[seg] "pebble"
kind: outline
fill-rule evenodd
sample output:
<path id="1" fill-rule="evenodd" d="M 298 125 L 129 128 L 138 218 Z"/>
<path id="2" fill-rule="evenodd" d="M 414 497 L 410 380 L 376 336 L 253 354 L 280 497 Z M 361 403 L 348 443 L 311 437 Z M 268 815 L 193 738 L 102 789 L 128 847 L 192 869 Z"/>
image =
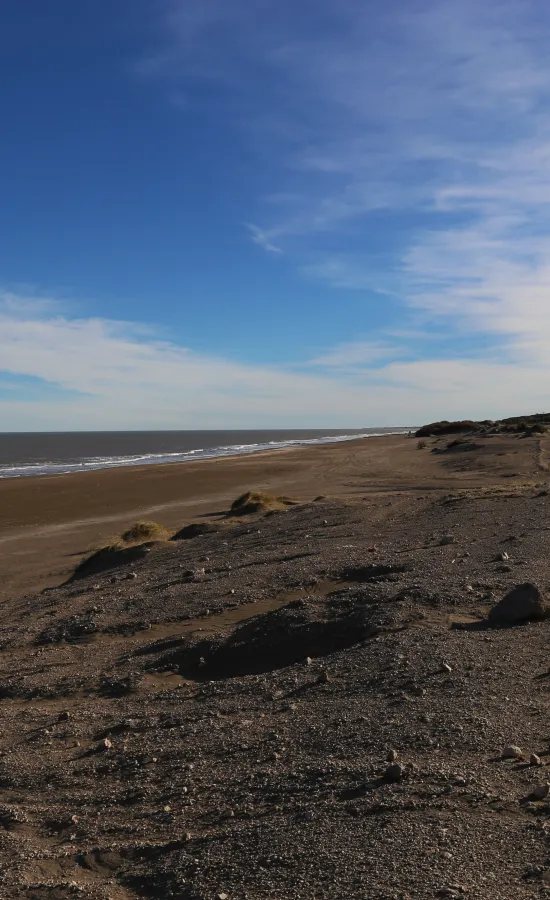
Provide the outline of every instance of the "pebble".
<path id="1" fill-rule="evenodd" d="M 102 748 L 100 749 L 106 750 L 106 751 L 112 748 L 112 741 L 107 738 L 105 738 L 101 743 L 100 747 Z"/>
<path id="2" fill-rule="evenodd" d="M 540 800 L 545 799 L 548 795 L 550 791 L 550 783 L 547 782 L 534 788 L 530 795 L 532 799 Z"/>
<path id="3" fill-rule="evenodd" d="M 523 756 L 522 750 L 518 746 L 514 745 L 507 745 L 503 750 L 501 754 L 501 758 L 506 759 L 517 759 Z"/>
<path id="4" fill-rule="evenodd" d="M 446 663 L 442 663 L 441 670 L 441 671 L 445 673 L 450 674 L 452 673 L 452 667 Z"/>
<path id="5" fill-rule="evenodd" d="M 388 781 L 392 782 L 396 782 L 400 781 L 403 777 L 404 773 L 404 768 L 398 763 L 394 763 L 389 765 L 386 769 L 384 774 L 384 778 Z"/>
<path id="6" fill-rule="evenodd" d="M 394 761 L 395 763 L 398 758 L 398 752 L 394 749 L 390 749 L 388 753 L 386 758 L 388 762 L 393 763 Z"/>
<path id="7" fill-rule="evenodd" d="M 529 762 L 531 766 L 541 766 L 542 762 L 540 758 L 537 754 L 533 753 L 531 753 Z"/>
<path id="8" fill-rule="evenodd" d="M 313 662 L 312 658 L 308 656 L 305 660 L 305 665 L 310 666 L 311 666 Z"/>
<path id="9" fill-rule="evenodd" d="M 455 543 L 455 536 L 452 534 L 446 534 L 441 537 L 440 544 L 442 546 L 453 544 Z"/>

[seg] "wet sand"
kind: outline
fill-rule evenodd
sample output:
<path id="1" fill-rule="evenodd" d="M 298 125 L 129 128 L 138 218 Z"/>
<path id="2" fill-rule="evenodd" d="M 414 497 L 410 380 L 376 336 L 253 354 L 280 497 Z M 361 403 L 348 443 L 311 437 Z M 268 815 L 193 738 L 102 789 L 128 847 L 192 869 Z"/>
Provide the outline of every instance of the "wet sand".
<path id="1" fill-rule="evenodd" d="M 478 453 L 448 455 L 429 452 L 435 445 L 419 451 L 416 439 L 401 435 L 265 452 L 238 457 L 162 465 L 102 470 L 75 474 L 0 480 L 0 599 L 58 584 L 70 575 L 82 557 L 140 518 L 151 518 L 174 530 L 192 521 L 217 519 L 238 495 L 248 489 L 259 489 L 308 501 L 321 494 L 330 498 L 353 497 L 376 493 L 478 486 L 503 478 L 519 480 L 540 478 L 546 452 L 539 439 L 521 440 L 515 437 L 491 439 Z"/>

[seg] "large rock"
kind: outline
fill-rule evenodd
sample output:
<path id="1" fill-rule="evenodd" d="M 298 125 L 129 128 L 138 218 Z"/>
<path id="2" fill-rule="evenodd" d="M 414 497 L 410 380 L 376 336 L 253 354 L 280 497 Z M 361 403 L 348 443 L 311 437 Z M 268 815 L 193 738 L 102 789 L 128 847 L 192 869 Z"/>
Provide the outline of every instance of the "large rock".
<path id="1" fill-rule="evenodd" d="M 531 620 L 540 620 L 548 615 L 549 609 L 536 585 L 532 583 L 525 583 L 515 587 L 501 600 L 490 609 L 488 616 L 488 623 L 495 627 L 503 627 L 516 625 Z"/>

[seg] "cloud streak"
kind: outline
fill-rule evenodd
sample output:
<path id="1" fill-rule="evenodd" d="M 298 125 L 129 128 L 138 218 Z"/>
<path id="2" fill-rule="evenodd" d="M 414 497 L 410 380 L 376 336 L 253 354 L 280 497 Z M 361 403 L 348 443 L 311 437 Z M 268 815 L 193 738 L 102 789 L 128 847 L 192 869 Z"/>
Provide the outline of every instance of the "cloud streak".
<path id="1" fill-rule="evenodd" d="M 205 78 L 218 83 L 243 130 L 266 137 L 266 159 L 275 159 L 280 186 L 279 202 L 266 204 L 264 223 L 250 227 L 252 240 L 269 252 L 288 251 L 302 271 L 340 290 L 387 291 L 398 310 L 453 333 L 489 336 L 510 364 L 535 356 L 543 362 L 550 346 L 550 267 L 550 125 L 550 60 L 547 53 L 550 17 L 541 0 L 462 0 L 418 0 L 375 7 L 355 0 L 319 0 L 312 18 L 290 0 L 226 3 L 221 0 L 173 0 L 165 21 L 172 75 L 186 82 Z M 390 253 L 380 256 L 372 237 L 381 222 L 388 235 L 399 232 Z"/>
<path id="2" fill-rule="evenodd" d="M 12 293 L 8 302 L 0 303 L 0 410 L 4 430 L 71 430 L 163 428 L 364 427 L 371 425 L 413 425 L 435 417 L 474 415 L 485 418 L 489 409 L 494 416 L 545 406 L 547 394 L 544 365 L 535 360 L 512 368 L 495 360 L 484 361 L 477 359 L 439 360 L 397 359 L 398 349 L 365 341 L 329 348 L 304 367 L 302 362 L 282 368 L 243 364 L 230 360 L 196 353 L 181 345 L 156 339 L 153 333 L 134 324 L 98 318 L 74 318 L 37 304 L 38 312 L 23 300 L 19 307 Z M 33 399 L 37 394 L 16 390 L 19 378 L 23 388 L 29 378 L 41 380 L 40 400 Z M 2 373 L 8 373 L 10 389 L 2 391 Z"/>

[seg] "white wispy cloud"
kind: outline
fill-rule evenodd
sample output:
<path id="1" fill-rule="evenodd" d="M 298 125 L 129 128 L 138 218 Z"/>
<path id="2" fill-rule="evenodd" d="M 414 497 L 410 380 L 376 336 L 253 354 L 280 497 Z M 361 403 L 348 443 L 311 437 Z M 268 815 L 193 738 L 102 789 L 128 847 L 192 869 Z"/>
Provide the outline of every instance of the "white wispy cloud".
<path id="1" fill-rule="evenodd" d="M 0 374 L 38 379 L 45 385 L 39 400 L 23 399 L 0 379 L 0 418 L 3 430 L 71 430 L 159 428 L 358 427 L 373 425 L 413 424 L 444 417 L 502 415 L 544 408 L 547 404 L 547 367 L 539 358 L 511 367 L 489 359 L 395 361 L 396 349 L 362 341 L 337 346 L 311 361 L 309 366 L 272 367 L 247 364 L 197 353 L 176 343 L 159 340 L 147 329 L 135 324 L 95 318 L 77 318 L 49 310 L 31 311 L 12 294 L 7 303 L 0 300 Z M 54 396 L 48 398 L 47 385 L 52 386 Z"/>
<path id="2" fill-rule="evenodd" d="M 339 369 L 344 370 L 361 370 L 383 360 L 389 360 L 399 355 L 399 351 L 396 347 L 379 342 L 355 341 L 337 345 L 326 352 L 308 361 L 309 366 Z"/>
<path id="3" fill-rule="evenodd" d="M 216 80 L 243 129 L 265 136 L 267 158 L 277 157 L 278 202 L 266 204 L 266 221 L 250 230 L 254 241 L 270 251 L 291 248 L 301 270 L 341 290 L 388 291 L 394 298 L 395 310 L 411 310 L 449 333 L 487 335 L 500 346 L 510 363 L 534 356 L 544 359 L 550 342 L 550 268 L 550 124 L 550 59 L 547 50 L 550 28 L 548 9 L 538 0 L 423 0 L 415 4 L 402 0 L 385 7 L 354 1 L 318 0 L 313 20 L 288 0 L 240 0 L 230 5 L 221 0 L 171 0 L 165 20 L 165 40 L 173 78 Z M 349 239 L 356 249 L 359 236 L 377 228 L 372 216 L 382 211 L 401 228 L 400 246 L 382 260 L 365 239 L 360 249 L 341 251 Z M 259 68 L 263 74 L 258 85 L 250 75 Z M 322 234 L 322 252 L 316 242 Z"/>
<path id="4" fill-rule="evenodd" d="M 274 243 L 268 232 L 260 228 L 256 225 L 252 223 L 245 223 L 245 227 L 249 230 L 253 242 L 264 249 L 266 252 L 279 254 L 282 253 L 282 249 Z"/>

